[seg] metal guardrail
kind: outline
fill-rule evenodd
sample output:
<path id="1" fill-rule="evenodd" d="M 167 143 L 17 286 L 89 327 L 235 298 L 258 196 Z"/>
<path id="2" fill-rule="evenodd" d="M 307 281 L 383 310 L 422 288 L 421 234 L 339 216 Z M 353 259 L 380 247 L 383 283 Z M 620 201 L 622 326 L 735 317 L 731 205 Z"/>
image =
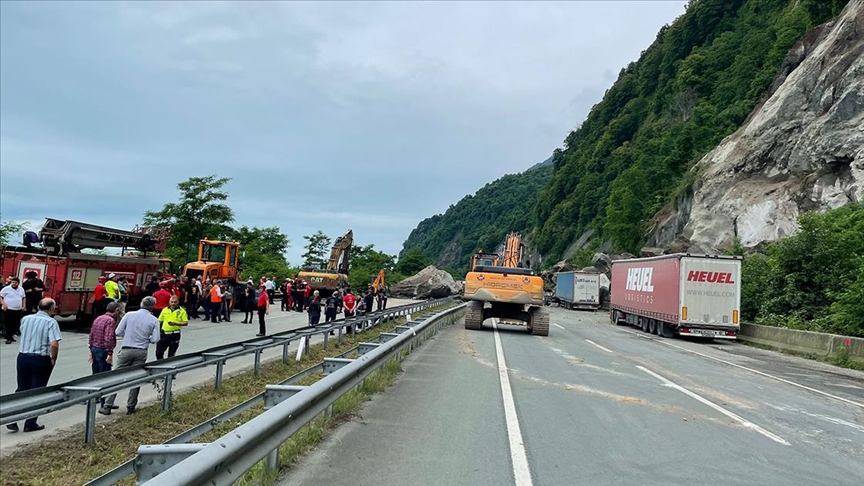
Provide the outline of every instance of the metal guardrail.
<path id="1" fill-rule="evenodd" d="M 139 485 L 145 483 L 151 486 L 167 486 L 209 484 L 215 486 L 232 484 L 256 464 L 266 458 L 267 471 L 277 471 L 279 466 L 278 449 L 297 431 L 321 413 L 332 414 L 333 403 L 393 358 L 401 359 L 403 349 L 409 351 L 426 340 L 445 326 L 454 323 L 465 308 L 463 304 L 397 328 L 400 333 L 381 333 L 378 343 L 362 343 L 358 346 L 361 356 L 356 359 L 325 360 L 324 367 L 325 377 L 314 384 L 306 387 L 267 386 L 264 393 L 265 411 L 261 414 L 209 444 L 193 444 L 141 445 L 134 466 Z"/>
<path id="2" fill-rule="evenodd" d="M 452 300 L 451 298 L 440 299 L 413 303 L 348 319 L 342 319 L 316 326 L 309 326 L 264 337 L 221 346 L 148 363 L 140 366 L 118 369 L 94 375 L 90 375 L 62 384 L 0 396 L 0 425 L 24 420 L 33 416 L 43 415 L 81 404 L 86 405 L 85 433 L 85 443 L 95 443 L 96 415 L 101 397 L 146 384 L 162 381 L 162 409 L 167 412 L 170 408 L 173 381 L 177 374 L 213 365 L 216 366 L 215 387 L 221 386 L 224 365 L 230 359 L 254 354 L 254 368 L 256 373 L 260 370 L 261 356 L 263 350 L 283 346 L 282 361 L 287 363 L 289 359 L 288 348 L 292 342 L 306 338 L 304 352 L 308 352 L 311 336 L 322 334 L 324 338 L 324 347 L 328 346 L 329 331 L 338 331 L 337 342 L 341 342 L 343 327 L 350 326 L 352 338 L 358 325 L 366 328 Z"/>
<path id="3" fill-rule="evenodd" d="M 180 444 L 188 442 L 214 429 L 223 423 L 253 408 L 264 400 L 264 391 L 235 406 L 167 440 L 163 444 Z M 133 458 L 87 483 L 86 486 L 110 486 L 135 473 L 134 464 L 137 459 Z M 322 362 L 301 371 L 280 383 L 280 385 L 290 385 L 324 369 L 324 364 Z M 342 358 L 357 353 L 360 347 L 356 346 L 336 356 Z"/>

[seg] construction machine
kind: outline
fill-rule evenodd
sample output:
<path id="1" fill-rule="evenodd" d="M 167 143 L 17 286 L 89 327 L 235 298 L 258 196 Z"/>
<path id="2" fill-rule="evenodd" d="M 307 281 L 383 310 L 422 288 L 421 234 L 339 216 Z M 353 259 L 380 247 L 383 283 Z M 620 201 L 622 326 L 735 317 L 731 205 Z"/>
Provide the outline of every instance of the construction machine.
<path id="1" fill-rule="evenodd" d="M 145 294 L 144 287 L 152 277 L 165 278 L 173 272 L 172 261 L 158 256 L 164 249 L 170 233 L 170 228 L 158 227 L 137 227 L 131 231 L 76 221 L 47 218 L 39 233 L 31 231 L 25 232 L 22 246 L 0 246 L 0 270 L 3 276 L 17 276 L 23 280 L 28 273 L 35 273 L 43 282 L 45 290 L 43 295 L 54 299 L 56 303 L 56 314 L 63 317 L 76 316 L 83 322 L 92 312 L 92 296 L 100 277 L 112 275 L 126 278 L 126 311 L 136 309 Z M 119 254 L 104 252 L 106 248 L 119 249 Z"/>
<path id="2" fill-rule="evenodd" d="M 353 231 L 349 229 L 345 234 L 336 239 L 332 247 L 330 257 L 326 264 L 305 267 L 299 272 L 298 277 L 305 281 L 324 298 L 337 290 L 347 286 L 350 261 L 350 252 L 353 242 Z"/>
<path id="3" fill-rule="evenodd" d="M 200 276 L 204 279 L 210 279 L 237 280 L 239 273 L 239 242 L 203 239 L 199 241 L 198 257 L 197 261 L 188 263 L 184 268 L 183 275 L 191 280 Z"/>
<path id="4" fill-rule="evenodd" d="M 380 287 L 386 287 L 385 278 L 385 270 L 381 269 L 374 280 L 371 285 L 375 293 L 377 293 Z"/>
<path id="5" fill-rule="evenodd" d="M 524 260 L 524 246 L 521 235 L 517 233 L 509 233 L 504 245 L 503 265 L 501 255 L 480 252 L 473 257 L 471 271 L 466 275 L 463 299 L 469 301 L 464 320 L 466 329 L 481 329 L 484 321 L 490 318 L 498 318 L 502 323 L 513 324 L 524 324 L 532 334 L 545 336 L 549 335 L 549 314 L 544 308 L 544 284 L 541 277 L 535 276 Z"/>

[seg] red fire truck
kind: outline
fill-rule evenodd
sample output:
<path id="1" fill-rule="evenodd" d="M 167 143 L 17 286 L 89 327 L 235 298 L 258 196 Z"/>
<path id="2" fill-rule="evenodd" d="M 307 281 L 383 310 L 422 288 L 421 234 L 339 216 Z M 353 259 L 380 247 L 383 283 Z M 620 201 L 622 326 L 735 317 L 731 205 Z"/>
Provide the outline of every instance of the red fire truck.
<path id="1" fill-rule="evenodd" d="M 158 257 L 159 252 L 164 251 L 169 231 L 159 228 L 136 227 L 133 231 L 108 228 L 79 222 L 53 219 L 48 218 L 38 234 L 25 233 L 24 246 L 0 246 L 0 269 L 3 280 L 9 276 L 17 276 L 23 281 L 27 272 L 35 272 L 45 285 L 44 296 L 54 298 L 58 306 L 58 315 L 84 318 L 92 312 L 92 295 L 100 276 L 115 273 L 118 277 L 125 276 L 128 288 L 127 310 L 137 308 L 142 298 L 146 284 L 154 276 L 168 278 L 172 270 L 171 260 Z M 101 250 L 106 248 L 121 248 L 120 255 L 84 253 L 85 249 Z M 32 245 L 41 242 L 41 247 Z"/>

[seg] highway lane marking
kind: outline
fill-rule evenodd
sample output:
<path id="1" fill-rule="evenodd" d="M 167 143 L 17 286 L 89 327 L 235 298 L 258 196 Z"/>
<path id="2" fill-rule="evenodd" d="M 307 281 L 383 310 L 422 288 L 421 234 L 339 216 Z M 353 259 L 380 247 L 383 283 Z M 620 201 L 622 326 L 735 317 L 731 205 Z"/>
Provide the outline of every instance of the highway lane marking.
<path id="1" fill-rule="evenodd" d="M 841 397 L 816 389 L 773 375 L 763 372 L 741 365 L 715 357 L 661 340 L 652 338 L 633 331 L 623 330 L 622 331 L 669 346 L 709 359 L 748 371 L 759 375 L 797 387 L 840 401 L 862 408 L 864 408 L 864 403 L 857 402 L 852 400 Z"/>
<path id="2" fill-rule="evenodd" d="M 505 416 L 508 434 L 514 477 L 516 486 L 533 486 L 525 448 L 517 415 L 504 354 L 497 326 L 497 322 L 493 321 L 492 325 L 494 332 L 494 337 L 498 367 L 505 412 Z"/>
<path id="3" fill-rule="evenodd" d="M 594 346 L 606 352 L 611 354 L 615 352 L 590 340 L 586 339 L 585 340 L 585 341 Z"/>
<path id="4" fill-rule="evenodd" d="M 553 323 L 553 325 L 563 330 L 566 330 L 566 328 L 556 323 Z"/>
<path id="5" fill-rule="evenodd" d="M 732 412 L 691 391 L 644 367 L 637 365 L 637 368 L 654 377 L 661 381 L 666 385 L 679 391 L 714 409 L 719 412 L 749 428 L 774 441 L 784 445 L 791 445 L 788 441 L 743 418 Z"/>

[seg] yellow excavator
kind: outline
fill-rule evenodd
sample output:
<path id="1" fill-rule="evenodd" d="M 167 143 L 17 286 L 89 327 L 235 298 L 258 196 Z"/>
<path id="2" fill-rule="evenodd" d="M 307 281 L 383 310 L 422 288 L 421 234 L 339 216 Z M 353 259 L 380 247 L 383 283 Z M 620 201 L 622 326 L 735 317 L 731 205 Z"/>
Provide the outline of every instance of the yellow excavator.
<path id="1" fill-rule="evenodd" d="M 337 238 L 332 247 L 330 257 L 326 265 L 320 264 L 316 267 L 305 267 L 297 276 L 307 282 L 314 290 L 318 290 L 322 297 L 327 297 L 340 288 L 347 287 L 350 261 L 350 252 L 353 242 L 353 231 L 349 229 L 347 233 Z"/>
<path id="2" fill-rule="evenodd" d="M 484 321 L 490 318 L 497 318 L 509 324 L 524 323 L 532 334 L 545 336 L 549 335 L 549 316 L 544 307 L 544 284 L 541 277 L 535 276 L 524 260 L 524 246 L 521 235 L 517 233 L 510 233 L 505 242 L 503 260 L 500 255 L 480 252 L 473 257 L 471 271 L 466 275 L 463 299 L 469 301 L 464 320 L 466 329 L 481 329 Z"/>
<path id="3" fill-rule="evenodd" d="M 371 285 L 371 286 L 376 294 L 381 286 L 386 288 L 385 277 L 385 270 L 381 269 L 374 280 Z"/>

